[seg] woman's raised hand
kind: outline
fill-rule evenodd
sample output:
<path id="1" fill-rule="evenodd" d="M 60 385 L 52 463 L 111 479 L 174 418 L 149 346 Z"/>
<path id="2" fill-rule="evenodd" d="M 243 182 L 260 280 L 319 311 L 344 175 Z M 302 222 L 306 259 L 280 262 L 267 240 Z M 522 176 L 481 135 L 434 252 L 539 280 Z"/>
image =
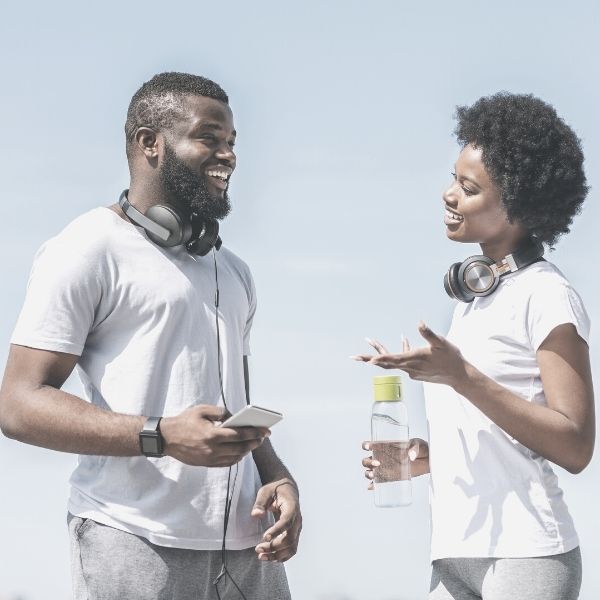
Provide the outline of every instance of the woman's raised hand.
<path id="1" fill-rule="evenodd" d="M 385 369 L 399 369 L 405 371 L 411 379 L 449 385 L 456 388 L 467 376 L 467 363 L 457 347 L 441 336 L 435 333 L 420 321 L 418 328 L 420 335 L 427 341 L 427 346 L 411 350 L 407 340 L 403 339 L 403 351 L 399 353 L 390 353 L 380 342 L 367 339 L 368 343 L 378 352 L 374 355 L 366 354 L 351 356 L 355 360 L 370 363 Z"/>

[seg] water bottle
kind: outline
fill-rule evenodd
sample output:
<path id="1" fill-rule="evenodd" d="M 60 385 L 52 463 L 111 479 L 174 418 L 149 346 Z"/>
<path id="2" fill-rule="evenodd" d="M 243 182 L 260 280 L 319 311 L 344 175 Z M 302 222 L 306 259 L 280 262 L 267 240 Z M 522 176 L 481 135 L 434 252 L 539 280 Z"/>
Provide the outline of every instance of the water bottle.
<path id="1" fill-rule="evenodd" d="M 410 505 L 412 501 L 412 494 L 410 476 L 410 461 L 408 456 L 409 440 L 408 411 L 402 399 L 402 384 L 400 375 L 374 377 L 374 402 L 372 407 L 371 428 L 371 447 L 374 459 L 380 461 L 380 466 L 374 468 L 374 483 L 375 505 L 379 507 L 393 507 Z"/>

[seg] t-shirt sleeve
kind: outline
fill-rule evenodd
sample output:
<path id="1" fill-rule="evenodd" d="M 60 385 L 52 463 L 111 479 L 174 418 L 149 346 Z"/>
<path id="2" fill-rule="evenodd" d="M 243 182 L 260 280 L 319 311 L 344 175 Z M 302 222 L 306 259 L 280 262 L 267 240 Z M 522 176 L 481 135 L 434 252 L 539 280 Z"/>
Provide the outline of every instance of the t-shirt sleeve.
<path id="1" fill-rule="evenodd" d="M 243 345 L 243 351 L 244 355 L 251 355 L 250 344 L 250 335 L 257 304 L 256 299 L 256 291 L 253 279 L 250 273 L 248 273 L 247 284 L 246 282 L 249 306 L 248 314 L 244 330 Z"/>
<path id="2" fill-rule="evenodd" d="M 539 285 L 531 296 L 528 308 L 527 320 L 528 334 L 533 348 L 536 352 L 553 329 L 562 324 L 573 323 L 580 337 L 589 345 L 590 325 L 590 320 L 583 303 L 577 292 L 566 281 L 549 285 Z"/>
<path id="3" fill-rule="evenodd" d="M 53 238 L 44 244 L 36 254 L 27 286 L 26 297 L 11 339 L 10 343 L 41 349 L 81 355 L 88 334 L 93 325 L 95 313 L 101 297 L 101 291 L 98 260 L 91 252 L 82 253 L 78 248 L 66 243 L 58 238 Z"/>

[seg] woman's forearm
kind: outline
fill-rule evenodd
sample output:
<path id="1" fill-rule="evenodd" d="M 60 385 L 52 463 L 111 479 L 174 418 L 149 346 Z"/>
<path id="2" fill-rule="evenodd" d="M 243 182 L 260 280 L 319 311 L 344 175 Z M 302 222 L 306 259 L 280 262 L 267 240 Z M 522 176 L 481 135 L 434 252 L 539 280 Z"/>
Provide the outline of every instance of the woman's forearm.
<path id="1" fill-rule="evenodd" d="M 590 435 L 566 415 L 549 407 L 531 402 L 520 397 L 482 373 L 469 363 L 466 363 L 465 376 L 453 386 L 456 391 L 466 398 L 508 434 L 529 449 L 573 473 L 578 473 L 589 463 L 593 449 L 593 436 L 590 444 Z"/>

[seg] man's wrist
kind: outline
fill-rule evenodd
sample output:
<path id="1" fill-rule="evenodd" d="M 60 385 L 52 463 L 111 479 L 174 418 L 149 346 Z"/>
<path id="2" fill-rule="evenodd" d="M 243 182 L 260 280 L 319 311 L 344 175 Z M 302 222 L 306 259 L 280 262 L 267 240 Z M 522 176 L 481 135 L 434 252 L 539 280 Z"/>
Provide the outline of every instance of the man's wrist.
<path id="1" fill-rule="evenodd" d="M 286 476 L 282 478 L 275 481 L 276 485 L 276 489 L 278 489 L 283 486 L 287 486 L 288 485 L 294 488 L 298 497 L 299 497 L 299 489 L 296 483 L 293 479 L 288 476 Z"/>

